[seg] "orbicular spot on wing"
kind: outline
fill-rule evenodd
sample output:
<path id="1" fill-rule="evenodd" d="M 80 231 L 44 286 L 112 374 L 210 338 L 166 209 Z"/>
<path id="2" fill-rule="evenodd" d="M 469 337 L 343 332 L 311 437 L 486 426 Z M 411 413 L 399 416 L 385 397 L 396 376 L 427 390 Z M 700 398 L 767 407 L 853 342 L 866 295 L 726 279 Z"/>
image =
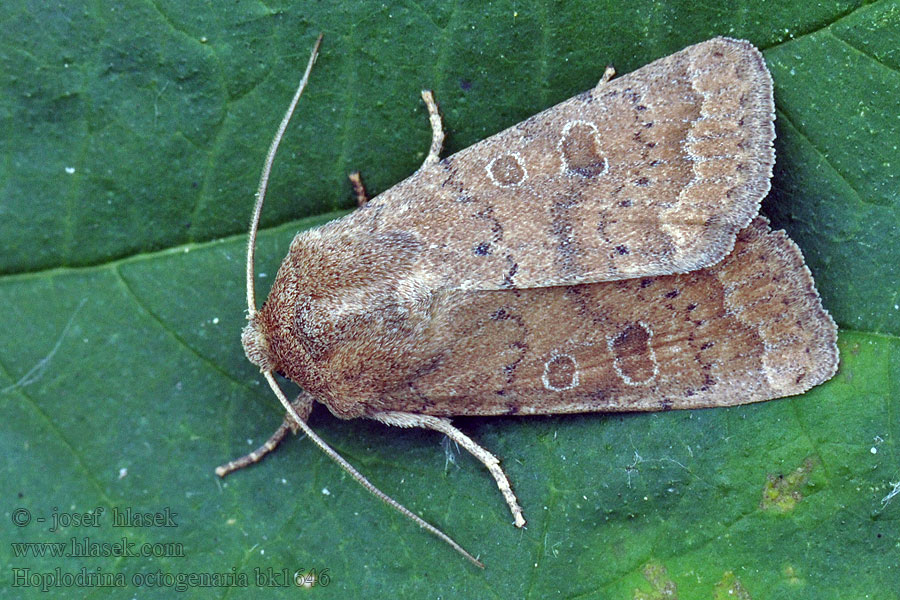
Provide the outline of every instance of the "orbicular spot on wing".
<path id="1" fill-rule="evenodd" d="M 542 382 L 545 388 L 554 391 L 563 391 L 575 388 L 579 385 L 579 374 L 577 362 L 571 355 L 560 353 L 554 351 L 545 363 L 544 370 L 542 376 Z"/>
<path id="2" fill-rule="evenodd" d="M 489 178 L 494 185 L 504 188 L 515 187 L 522 184 L 528 178 L 528 173 L 522 158 L 518 153 L 509 153 L 492 159 L 486 166 L 486 171 Z"/>

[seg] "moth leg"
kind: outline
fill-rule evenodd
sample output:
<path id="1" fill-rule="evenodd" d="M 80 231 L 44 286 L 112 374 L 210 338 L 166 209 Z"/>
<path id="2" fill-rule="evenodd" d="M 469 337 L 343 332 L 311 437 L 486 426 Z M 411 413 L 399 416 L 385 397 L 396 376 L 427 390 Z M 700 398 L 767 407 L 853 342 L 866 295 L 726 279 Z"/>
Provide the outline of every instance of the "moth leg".
<path id="1" fill-rule="evenodd" d="M 605 70 L 601 78 L 596 87 L 597 88 L 601 88 L 605 84 L 610 81 L 612 77 L 614 77 L 616 72 L 612 65 L 608 65 Z"/>
<path id="2" fill-rule="evenodd" d="M 282 423 L 263 445 L 248 454 L 216 468 L 215 472 L 220 477 L 224 477 L 229 474 L 260 461 L 264 456 L 273 451 L 291 430 L 295 435 L 299 428 L 287 415 Z M 292 403 L 302 419 L 306 422 L 312 409 L 313 397 L 305 392 L 301 392 Z"/>
<path id="3" fill-rule="evenodd" d="M 429 113 L 429 119 L 432 130 L 432 140 L 429 152 L 420 168 L 437 163 L 440 159 L 440 152 L 442 151 L 445 135 L 442 128 L 442 122 L 437 104 L 430 90 L 422 90 L 421 94 Z M 370 199 L 361 178 L 359 171 L 354 171 L 348 175 L 351 185 L 359 207 L 364 206 Z"/>
<path id="4" fill-rule="evenodd" d="M 437 104 L 430 90 L 422 90 L 421 95 L 425 103 L 429 113 L 429 119 L 432 130 L 432 140 L 429 152 L 423 163 L 421 168 L 436 163 L 440 160 L 440 152 L 442 152 L 445 135 L 442 128 L 442 121 Z"/>
<path id="5" fill-rule="evenodd" d="M 348 175 L 352 188 L 357 200 L 358 207 L 364 206 L 370 199 L 364 185 L 359 171 L 354 171 Z"/>
<path id="6" fill-rule="evenodd" d="M 498 459 L 467 436 L 461 431 L 452 426 L 449 419 L 419 414 L 389 411 L 372 415 L 371 418 L 386 424 L 405 428 L 414 427 L 428 428 L 443 433 L 462 446 L 486 466 L 496 482 L 513 515 L 515 527 L 523 527 L 526 523 L 516 497 L 505 473 L 500 466 Z"/>

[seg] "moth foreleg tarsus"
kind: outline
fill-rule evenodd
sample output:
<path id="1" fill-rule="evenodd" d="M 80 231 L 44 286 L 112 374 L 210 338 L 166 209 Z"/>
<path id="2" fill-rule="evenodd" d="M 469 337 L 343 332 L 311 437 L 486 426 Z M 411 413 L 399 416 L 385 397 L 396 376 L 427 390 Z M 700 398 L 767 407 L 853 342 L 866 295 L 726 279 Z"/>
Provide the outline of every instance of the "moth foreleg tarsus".
<path id="1" fill-rule="evenodd" d="M 223 478 L 231 473 L 247 467 L 260 461 L 263 457 L 271 452 L 276 448 L 291 429 L 290 424 L 285 420 L 268 439 L 265 443 L 255 450 L 239 458 L 229 462 L 216 468 L 215 472 L 218 476 Z"/>
<path id="2" fill-rule="evenodd" d="M 366 190 L 359 171 L 355 171 L 347 175 L 356 198 L 358 207 L 362 207 L 366 205 L 370 198 Z"/>
<path id="3" fill-rule="evenodd" d="M 289 415 L 284 418 L 282 423 L 270 437 L 257 449 L 239 458 L 217 467 L 215 471 L 218 476 L 223 478 L 229 474 L 258 462 L 268 454 L 276 449 L 288 432 L 298 433 L 299 428 Z M 302 391 L 292 404 L 304 421 L 308 419 L 312 407 L 313 397 Z"/>
<path id="4" fill-rule="evenodd" d="M 605 70 L 601 78 L 596 87 L 596 88 L 600 88 L 610 81 L 614 77 L 616 73 L 615 69 L 612 65 L 608 65 Z"/>
<path id="5" fill-rule="evenodd" d="M 429 152 L 423 163 L 422 167 L 437 163 L 440 159 L 440 154 L 443 148 L 443 144 L 445 137 L 442 126 L 442 121 L 438 106 L 431 90 L 422 90 L 421 94 L 429 113 L 429 119 L 432 130 L 432 140 Z"/>
<path id="6" fill-rule="evenodd" d="M 509 480 L 496 457 L 452 425 L 448 419 L 427 415 L 390 411 L 374 414 L 372 418 L 389 425 L 404 427 L 419 427 L 431 429 L 445 434 L 449 438 L 463 447 L 476 458 L 485 465 L 495 481 L 509 507 L 514 518 L 515 527 L 523 527 L 526 523 L 522 510 L 512 489 Z"/>

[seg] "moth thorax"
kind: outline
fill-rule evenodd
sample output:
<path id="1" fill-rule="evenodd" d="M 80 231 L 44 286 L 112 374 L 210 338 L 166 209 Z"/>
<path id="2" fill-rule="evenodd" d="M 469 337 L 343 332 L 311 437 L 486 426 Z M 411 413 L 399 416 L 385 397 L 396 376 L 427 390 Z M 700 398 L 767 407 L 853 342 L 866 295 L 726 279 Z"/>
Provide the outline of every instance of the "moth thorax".
<path id="1" fill-rule="evenodd" d="M 246 355 L 249 361 L 260 368 L 263 372 L 276 370 L 277 366 L 271 356 L 271 352 L 265 334 L 258 327 L 254 316 L 245 327 L 242 332 L 241 338 L 243 347 Z"/>

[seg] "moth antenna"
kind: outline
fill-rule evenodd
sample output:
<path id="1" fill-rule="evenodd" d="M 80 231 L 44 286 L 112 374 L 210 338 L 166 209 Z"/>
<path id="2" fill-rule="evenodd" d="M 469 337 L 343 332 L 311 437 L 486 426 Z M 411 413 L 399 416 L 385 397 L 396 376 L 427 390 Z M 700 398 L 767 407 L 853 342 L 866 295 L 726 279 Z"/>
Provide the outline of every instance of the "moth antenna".
<path id="1" fill-rule="evenodd" d="M 300 428 L 322 451 L 339 465 L 368 491 L 387 504 L 445 542 L 478 567 L 484 568 L 483 564 L 447 535 L 380 490 L 333 449 L 308 426 L 288 400 L 276 382 L 271 371 L 262 371 L 271 388 L 292 419 Z M 297 104 L 306 86 L 324 34 L 320 34 L 315 43 L 302 79 L 271 143 L 260 179 L 249 233 L 247 259 L 247 295 L 249 318 L 256 314 L 254 279 L 255 244 L 261 212 L 263 205 L 268 181 L 276 152 Z"/>
<path id="2" fill-rule="evenodd" d="M 385 503 L 413 521 L 421 527 L 445 542 L 481 569 L 484 565 L 446 534 L 417 515 L 379 489 L 332 448 L 310 428 L 300 416 L 279 387 L 271 371 L 264 371 L 263 373 L 272 389 L 291 417 L 303 431 L 322 451 L 339 465 L 361 485 L 368 491 Z"/>
<path id="3" fill-rule="evenodd" d="M 313 47 L 306 69 L 292 100 L 270 145 L 260 179 L 249 233 L 247 259 L 247 296 L 249 317 L 253 316 L 256 312 L 254 281 L 255 244 L 261 212 L 263 205 L 268 181 L 276 152 L 296 106 L 307 84 L 313 66 L 316 60 L 323 35 L 320 33 Z"/>

